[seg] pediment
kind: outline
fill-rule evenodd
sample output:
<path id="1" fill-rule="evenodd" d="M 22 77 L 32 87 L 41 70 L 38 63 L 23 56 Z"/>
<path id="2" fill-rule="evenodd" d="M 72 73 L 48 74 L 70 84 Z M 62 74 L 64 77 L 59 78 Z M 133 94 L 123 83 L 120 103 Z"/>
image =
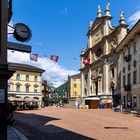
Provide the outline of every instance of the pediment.
<path id="1" fill-rule="evenodd" d="M 101 23 L 102 25 L 103 19 L 103 17 L 97 17 L 94 22 L 92 28 L 92 30 L 96 29 Z"/>

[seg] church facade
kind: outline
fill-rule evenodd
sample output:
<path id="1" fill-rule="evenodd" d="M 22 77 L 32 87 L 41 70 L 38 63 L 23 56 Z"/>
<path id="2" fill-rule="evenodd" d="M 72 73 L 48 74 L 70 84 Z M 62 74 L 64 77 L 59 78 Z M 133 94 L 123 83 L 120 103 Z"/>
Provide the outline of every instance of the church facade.
<path id="1" fill-rule="evenodd" d="M 109 5 L 106 5 L 105 13 L 103 17 L 102 14 L 100 6 L 98 6 L 98 10 L 97 15 L 94 22 L 91 21 L 89 27 L 87 35 L 88 38 L 87 47 L 86 49 L 83 48 L 80 56 L 81 58 L 81 66 L 80 70 L 81 74 L 81 92 L 84 104 L 90 105 L 89 106 L 89 108 L 98 108 L 100 103 L 109 103 L 113 102 L 113 104 L 118 104 L 118 99 L 115 98 L 120 98 L 120 93 L 118 89 L 118 85 L 119 80 L 117 80 L 117 62 L 118 56 L 115 52 L 115 49 L 117 46 L 127 34 L 127 26 L 125 23 L 124 14 L 123 12 L 121 13 L 119 23 L 117 27 L 112 26 L 111 23 L 112 17 L 110 13 Z M 114 101 L 111 100 L 113 99 Z"/>

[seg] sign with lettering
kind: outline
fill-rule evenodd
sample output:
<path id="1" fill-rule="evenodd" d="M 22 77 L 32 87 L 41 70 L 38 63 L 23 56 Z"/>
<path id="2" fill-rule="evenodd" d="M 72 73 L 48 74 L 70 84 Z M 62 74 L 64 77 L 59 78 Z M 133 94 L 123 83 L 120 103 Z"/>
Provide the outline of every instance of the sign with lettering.
<path id="1" fill-rule="evenodd" d="M 7 49 L 12 50 L 23 52 L 31 53 L 31 46 L 30 45 L 26 45 L 12 42 L 7 42 Z"/>
<path id="2" fill-rule="evenodd" d="M 4 89 L 0 89 L 0 103 L 5 103 L 5 90 Z"/>

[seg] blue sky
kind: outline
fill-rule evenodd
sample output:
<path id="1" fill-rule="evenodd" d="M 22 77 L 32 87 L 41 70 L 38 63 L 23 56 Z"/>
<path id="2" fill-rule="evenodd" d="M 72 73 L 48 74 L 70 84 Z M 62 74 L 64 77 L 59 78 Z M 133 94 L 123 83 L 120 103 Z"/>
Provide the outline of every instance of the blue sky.
<path id="1" fill-rule="evenodd" d="M 80 58 L 79 56 L 81 52 L 82 46 L 86 47 L 87 43 L 87 38 L 86 34 L 88 30 L 90 20 L 94 21 L 95 17 L 96 19 L 97 6 L 101 4 L 102 14 L 104 16 L 105 6 L 108 0 L 13 0 L 13 16 L 11 20 L 13 25 L 20 22 L 27 24 L 31 29 L 33 35 L 31 41 L 24 44 L 31 44 L 33 53 L 38 53 L 40 58 L 44 55 L 50 56 L 51 55 L 58 55 L 60 58 L 58 64 L 66 69 L 71 70 L 78 71 L 80 67 Z M 121 11 L 124 11 L 125 13 L 126 22 L 129 24 L 133 24 L 140 16 L 140 0 L 109 0 L 110 4 L 111 15 L 115 18 L 112 19 L 112 25 L 118 25 L 118 22 Z M 17 42 L 13 37 L 10 37 L 9 40 Z M 129 18 L 133 15 L 132 19 Z M 135 16 L 134 14 L 137 12 Z"/>

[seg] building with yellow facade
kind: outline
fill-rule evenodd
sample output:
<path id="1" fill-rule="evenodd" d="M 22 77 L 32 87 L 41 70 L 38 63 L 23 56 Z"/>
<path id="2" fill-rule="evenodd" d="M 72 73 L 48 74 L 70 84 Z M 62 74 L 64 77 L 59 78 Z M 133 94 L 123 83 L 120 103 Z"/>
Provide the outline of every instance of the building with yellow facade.
<path id="1" fill-rule="evenodd" d="M 25 99 L 35 100 L 38 101 L 38 104 L 41 105 L 42 97 L 42 74 L 44 71 L 45 70 L 36 67 L 24 64 L 13 63 L 9 63 L 8 65 L 10 70 L 16 71 L 15 72 L 12 77 L 8 80 L 8 97 L 17 97 L 24 100 Z"/>
<path id="2" fill-rule="evenodd" d="M 70 99 L 73 99 L 81 97 L 81 79 L 80 72 L 79 74 L 73 75 L 69 77 L 70 87 Z"/>

